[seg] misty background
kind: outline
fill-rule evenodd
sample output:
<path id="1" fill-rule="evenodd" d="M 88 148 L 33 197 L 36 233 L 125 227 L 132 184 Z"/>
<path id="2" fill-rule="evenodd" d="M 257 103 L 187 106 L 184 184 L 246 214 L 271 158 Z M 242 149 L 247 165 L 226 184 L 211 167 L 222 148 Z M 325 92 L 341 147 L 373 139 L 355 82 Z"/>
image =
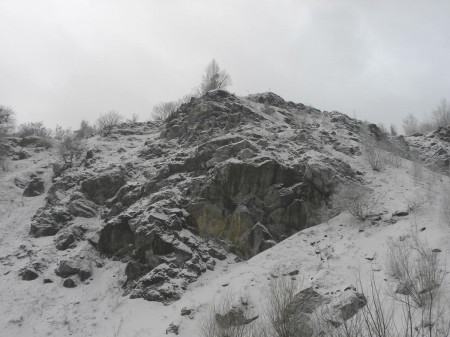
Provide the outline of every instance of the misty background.
<path id="1" fill-rule="evenodd" d="M 230 74 L 233 82 L 230 91 L 240 95 L 269 91 L 275 92 L 285 99 L 310 105 L 323 110 L 336 110 L 374 123 L 395 124 L 401 129 L 401 121 L 410 112 L 421 118 L 430 113 L 442 98 L 450 98 L 450 70 L 447 64 L 450 57 L 450 1 L 352 1 L 226 0 L 172 0 L 158 1 L 82 0 L 62 1 L 0 0 L 0 104 L 14 108 L 19 123 L 42 121 L 49 126 L 77 127 L 82 119 L 93 122 L 103 113 L 114 109 L 127 118 L 137 113 L 143 121 L 150 117 L 153 106 L 162 101 L 176 100 L 198 86 L 205 68 L 213 57 Z"/>

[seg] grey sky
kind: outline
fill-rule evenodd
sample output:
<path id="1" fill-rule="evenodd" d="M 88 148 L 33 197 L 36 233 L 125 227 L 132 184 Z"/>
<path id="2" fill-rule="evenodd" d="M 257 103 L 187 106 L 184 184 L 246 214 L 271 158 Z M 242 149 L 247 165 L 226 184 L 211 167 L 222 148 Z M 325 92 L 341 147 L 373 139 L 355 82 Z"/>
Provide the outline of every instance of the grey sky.
<path id="1" fill-rule="evenodd" d="M 233 80 L 232 92 L 241 95 L 271 90 L 286 99 L 313 105 L 322 110 L 336 110 L 374 122 L 395 123 L 400 127 L 402 117 L 411 112 L 420 116 L 427 113 L 444 97 L 450 98 L 450 1 L 318 0 L 311 1 L 267 0 L 154 0 L 40 0 L 0 0 L 0 104 L 11 106 L 17 113 L 19 122 L 40 120 L 53 127 L 57 124 L 76 127 L 82 119 L 93 121 L 102 113 L 114 109 L 128 117 L 137 112 L 141 119 L 148 119 L 153 105 L 161 101 L 178 99 L 199 84 L 204 68 L 213 57 L 229 72 Z"/>

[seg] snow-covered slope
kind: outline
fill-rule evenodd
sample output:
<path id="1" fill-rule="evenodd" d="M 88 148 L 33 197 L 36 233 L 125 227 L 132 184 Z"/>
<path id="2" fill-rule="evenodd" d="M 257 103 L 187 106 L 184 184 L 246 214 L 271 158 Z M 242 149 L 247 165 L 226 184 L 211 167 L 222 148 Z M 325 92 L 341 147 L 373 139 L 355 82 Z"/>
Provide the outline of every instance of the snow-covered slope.
<path id="1" fill-rule="evenodd" d="M 28 179 L 31 172 L 41 176 L 47 188 L 51 185 L 52 171 L 50 163 L 59 160 L 54 149 L 33 154 L 30 158 L 11 162 L 9 171 L 0 175 L 0 329 L 0 336 L 164 336 L 171 322 L 179 326 L 179 336 L 199 336 L 199 323 L 208 314 L 215 299 L 231 293 L 247 298 L 255 313 L 262 313 L 272 279 L 286 274 L 298 280 L 299 288 L 314 287 L 318 293 L 335 296 L 360 279 L 363 285 L 367 285 L 372 270 L 377 281 L 385 283 L 388 288 L 395 288 L 395 283 L 386 272 L 385 259 L 388 238 L 397 239 L 415 233 L 432 247 L 440 250 L 443 260 L 450 258 L 450 229 L 441 221 L 440 212 L 444 190 L 450 188 L 449 178 L 425 169 L 420 177 L 414 177 L 412 162 L 402 158 L 400 168 L 387 163 L 380 172 L 373 171 L 358 150 L 357 134 L 329 121 L 338 114 L 320 116 L 306 125 L 313 129 L 304 140 L 295 134 L 296 130 L 284 121 L 286 112 L 275 105 L 269 117 L 260 110 L 264 106 L 249 99 L 245 104 L 257 106 L 254 110 L 277 127 L 270 130 L 245 124 L 242 132 L 262 133 L 272 149 L 264 149 L 260 156 L 268 156 L 270 152 L 286 161 L 297 155 L 308 157 L 309 163 L 322 162 L 321 154 L 348 164 L 366 186 L 374 191 L 373 201 L 377 204 L 372 212 L 380 215 L 361 222 L 344 212 L 316 226 L 304 229 L 246 261 L 240 261 L 231 253 L 224 260 L 214 259 L 215 267 L 200 274 L 188 287 L 179 300 L 164 304 L 123 295 L 122 287 L 126 281 L 126 262 L 109 258 L 86 240 L 81 240 L 68 250 L 56 251 L 52 235 L 35 238 L 29 235 L 31 217 L 45 204 L 45 194 L 30 198 L 22 198 L 23 189 L 15 185 L 15 178 Z M 115 140 L 96 137 L 87 140 L 87 147 L 100 150 L 94 168 L 100 172 L 119 164 L 134 163 L 134 183 L 141 181 L 145 183 L 152 175 L 150 163 L 155 167 L 168 160 L 162 155 L 148 161 L 137 160 L 145 141 L 158 143 L 159 131 L 140 134 L 117 135 Z M 61 260 L 76 257 L 91 264 L 92 276 L 74 288 L 62 287 L 62 280 L 54 272 Z M 72 223 L 86 229 L 85 238 L 92 238 L 104 224 L 100 217 L 88 218 L 76 217 Z M 21 271 L 35 262 L 39 277 L 31 281 L 22 280 Z M 291 146 L 292 152 L 285 150 L 282 143 L 295 136 L 301 139 L 298 147 Z M 178 154 L 190 151 L 190 147 L 176 145 L 170 150 Z M 338 137 L 338 147 L 335 142 L 319 141 L 325 137 Z M 192 309 L 193 313 L 187 317 L 180 314 L 183 308 Z M 314 149 L 308 148 L 302 153 L 294 153 L 310 142 Z M 450 291 L 448 280 L 444 281 L 444 291 Z M 397 211 L 407 211 L 408 215 L 396 216 Z M 193 235 L 189 230 L 183 229 L 184 235 Z M 343 125 L 359 125 L 352 122 Z M 43 283 L 48 278 L 52 283 Z"/>

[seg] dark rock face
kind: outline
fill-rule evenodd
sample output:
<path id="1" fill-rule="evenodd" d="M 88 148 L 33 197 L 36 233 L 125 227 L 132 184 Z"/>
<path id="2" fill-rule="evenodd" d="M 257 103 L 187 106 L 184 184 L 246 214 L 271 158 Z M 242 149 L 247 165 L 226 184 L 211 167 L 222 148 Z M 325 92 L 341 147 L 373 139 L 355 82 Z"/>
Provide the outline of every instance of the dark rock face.
<path id="1" fill-rule="evenodd" d="M 23 192 L 23 196 L 27 197 L 31 197 L 38 196 L 44 193 L 45 190 L 45 186 L 43 180 L 37 177 L 34 177 L 28 184 L 25 188 Z"/>
<path id="2" fill-rule="evenodd" d="M 68 206 L 69 212 L 73 215 L 77 217 L 91 218 L 97 216 L 97 208 L 96 204 L 88 200 L 84 199 L 79 199 L 72 201 Z"/>
<path id="3" fill-rule="evenodd" d="M 195 193 L 205 201 L 194 203 L 188 209 L 192 216 L 200 234 L 211 235 L 221 238 L 225 238 L 233 242 L 243 244 L 242 238 L 252 238 L 251 230 L 258 222 L 266 227 L 268 231 L 262 240 L 273 240 L 271 233 L 278 238 L 283 238 L 311 225 L 310 213 L 319 208 L 326 195 L 321 193 L 313 184 L 305 180 L 305 170 L 301 167 L 289 167 L 271 159 L 260 163 L 252 163 L 232 162 L 217 166 L 212 172 L 211 176 Z M 241 251 L 244 256 L 251 256 L 260 251 L 261 240 L 256 249 L 250 246 L 250 252 Z"/>
<path id="4" fill-rule="evenodd" d="M 105 204 L 106 200 L 114 196 L 119 189 L 126 183 L 126 173 L 122 170 L 105 174 L 84 180 L 81 184 L 81 189 L 84 194 L 91 200 L 97 204 L 101 205 Z"/>

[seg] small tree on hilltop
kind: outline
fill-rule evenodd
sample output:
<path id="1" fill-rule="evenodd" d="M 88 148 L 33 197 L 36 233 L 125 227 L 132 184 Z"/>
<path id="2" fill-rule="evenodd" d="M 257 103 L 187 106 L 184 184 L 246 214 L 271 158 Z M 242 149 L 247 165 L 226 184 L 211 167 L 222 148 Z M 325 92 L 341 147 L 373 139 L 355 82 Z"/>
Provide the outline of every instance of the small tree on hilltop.
<path id="1" fill-rule="evenodd" d="M 224 70 L 221 70 L 216 60 L 214 58 L 209 64 L 206 69 L 199 90 L 200 94 L 204 94 L 211 90 L 220 89 L 226 89 L 232 83 L 230 75 Z"/>

